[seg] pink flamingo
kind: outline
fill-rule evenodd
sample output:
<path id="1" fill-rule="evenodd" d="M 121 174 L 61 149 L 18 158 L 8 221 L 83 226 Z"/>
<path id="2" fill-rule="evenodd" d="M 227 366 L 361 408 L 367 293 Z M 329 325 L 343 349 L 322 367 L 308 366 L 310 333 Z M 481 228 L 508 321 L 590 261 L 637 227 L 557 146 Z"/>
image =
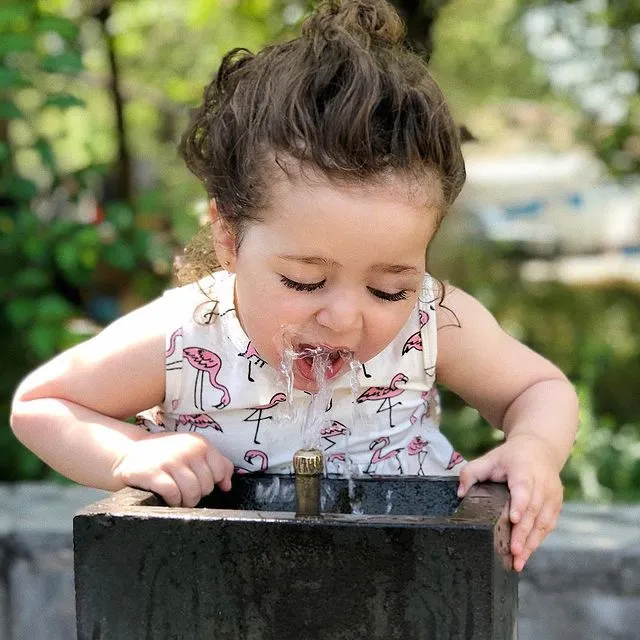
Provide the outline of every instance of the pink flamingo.
<path id="1" fill-rule="evenodd" d="M 320 436 L 330 445 L 325 447 L 325 451 L 333 447 L 337 442 L 331 438 L 341 435 L 346 436 L 350 434 L 350 429 L 340 422 L 333 420 L 331 425 L 320 430 Z"/>
<path id="2" fill-rule="evenodd" d="M 223 432 L 222 427 L 212 418 L 206 414 L 202 413 L 195 414 L 181 414 L 178 419 L 178 423 L 182 425 L 189 425 L 189 431 L 193 432 L 202 429 L 212 428 L 219 432 Z"/>
<path id="3" fill-rule="evenodd" d="M 252 408 L 252 413 L 242 421 L 251 422 L 257 422 L 254 438 L 254 444 L 259 444 L 261 443 L 257 440 L 260 422 L 264 420 L 272 419 L 271 415 L 263 417 L 263 411 L 274 408 L 277 404 L 286 400 L 286 395 L 281 392 L 274 394 L 270 401 L 266 404 L 258 406 Z"/>
<path id="4" fill-rule="evenodd" d="M 458 464 L 465 461 L 461 454 L 454 450 L 451 455 L 449 463 L 446 470 L 450 470 Z"/>
<path id="5" fill-rule="evenodd" d="M 429 320 L 429 315 L 426 311 L 419 309 L 419 322 L 420 330 L 412 335 L 406 341 L 402 349 L 402 355 L 404 355 L 413 349 L 420 351 L 424 350 L 420 331 L 427 323 Z"/>
<path id="6" fill-rule="evenodd" d="M 423 420 L 425 417 L 431 419 L 437 424 L 439 425 L 440 417 L 439 393 L 437 387 L 432 387 L 427 393 L 426 399 L 426 403 L 427 409 L 423 416 Z"/>
<path id="7" fill-rule="evenodd" d="M 247 450 L 244 456 L 244 460 L 253 466 L 253 462 L 256 458 L 260 458 L 260 467 L 259 471 L 263 472 L 267 471 L 268 467 L 268 457 L 266 453 L 262 451 L 258 450 Z M 240 474 L 246 474 L 252 472 L 256 470 L 250 470 L 243 467 L 235 467 L 234 472 Z"/>
<path id="8" fill-rule="evenodd" d="M 401 402 L 391 403 L 391 399 L 401 394 L 405 390 L 396 388 L 398 384 L 408 382 L 408 377 L 402 373 L 398 373 L 392 379 L 388 387 L 376 386 L 370 387 L 356 399 L 358 403 L 369 401 L 383 400 L 376 413 L 387 411 L 389 412 L 389 422 L 391 429 L 395 426 L 392 422 L 392 408 L 402 403 Z"/>
<path id="9" fill-rule="evenodd" d="M 168 348 L 165 353 L 166 358 L 170 357 L 175 351 L 176 344 L 176 340 L 178 336 L 183 336 L 182 328 L 180 328 L 175 331 L 171 335 L 169 344 Z M 167 363 L 170 364 L 175 364 L 173 363 Z"/>
<path id="10" fill-rule="evenodd" d="M 420 396 L 423 401 L 414 411 L 410 417 L 410 422 L 413 426 L 418 420 L 418 419 L 422 420 L 425 414 L 428 414 L 429 408 L 428 400 L 431 390 L 420 393 Z"/>
<path id="11" fill-rule="evenodd" d="M 217 381 L 217 375 L 219 374 L 222 364 L 221 358 L 214 352 L 198 347 L 190 347 L 183 349 L 183 354 L 189 364 L 197 370 L 196 381 L 194 387 L 194 405 L 198 408 L 204 411 L 203 398 L 204 375 L 208 373 L 209 381 L 211 386 L 222 391 L 222 398 L 215 408 L 222 409 L 230 403 L 230 396 L 227 387 Z"/>
<path id="12" fill-rule="evenodd" d="M 327 472 L 331 472 L 330 465 L 335 465 L 335 471 L 340 473 L 340 465 L 346 465 L 345 470 L 353 463 L 351 457 L 347 458 L 346 452 L 336 452 L 326 456 L 325 460 L 327 467 Z"/>
<path id="13" fill-rule="evenodd" d="M 245 351 L 245 352 L 238 354 L 239 356 L 247 359 L 249 364 L 248 369 L 248 379 L 250 382 L 254 382 L 254 380 L 251 376 L 251 370 L 252 364 L 255 364 L 261 368 L 266 364 L 266 361 L 262 359 L 253 345 L 253 344 L 250 340 Z M 250 359 L 255 357 L 255 363 Z"/>
<path id="14" fill-rule="evenodd" d="M 365 473 L 373 475 L 372 468 L 379 463 L 390 459 L 395 458 L 398 464 L 399 475 L 403 473 L 399 455 L 403 448 L 392 449 L 383 455 L 381 453 L 382 449 L 390 444 L 390 439 L 386 436 L 382 436 L 372 441 L 369 446 L 369 449 L 374 451 Z"/>
<path id="15" fill-rule="evenodd" d="M 162 409 L 157 408 L 153 412 L 151 419 L 152 424 L 159 426 L 164 426 L 165 422 L 165 414 Z M 148 432 L 152 429 L 147 425 L 148 420 L 143 416 L 138 413 L 135 417 L 135 425 L 137 426 L 144 427 Z"/>
<path id="16" fill-rule="evenodd" d="M 422 465 L 428 453 L 426 449 L 429 444 L 429 442 L 423 439 L 421 436 L 417 435 L 409 443 L 407 450 L 409 456 L 417 455 L 419 467 L 418 475 L 425 476 Z"/>

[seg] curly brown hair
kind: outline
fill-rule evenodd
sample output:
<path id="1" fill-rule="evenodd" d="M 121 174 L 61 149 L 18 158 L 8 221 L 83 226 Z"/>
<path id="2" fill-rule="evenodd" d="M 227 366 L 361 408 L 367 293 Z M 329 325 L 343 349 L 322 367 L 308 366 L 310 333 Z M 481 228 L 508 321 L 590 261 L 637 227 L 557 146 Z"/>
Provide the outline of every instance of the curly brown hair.
<path id="1" fill-rule="evenodd" d="M 340 183 L 355 183 L 377 179 L 391 172 L 403 172 L 414 177 L 437 176 L 441 187 L 441 219 L 462 189 L 466 177 L 458 131 L 439 87 L 430 75 L 425 62 L 404 45 L 404 25 L 394 8 L 384 0 L 330 0 L 321 2 L 303 24 L 300 38 L 269 46 L 254 54 L 245 49 L 234 49 L 225 55 L 213 81 L 206 87 L 202 104 L 194 113 L 180 147 L 187 166 L 202 181 L 210 198 L 215 198 L 219 214 L 240 240 L 247 224 L 260 219 L 260 210 L 269 205 L 270 188 L 278 168 L 287 174 L 287 163 L 292 159 L 300 169 L 306 167 Z M 207 269 L 213 266 L 211 241 L 195 241 L 187 263 Z"/>

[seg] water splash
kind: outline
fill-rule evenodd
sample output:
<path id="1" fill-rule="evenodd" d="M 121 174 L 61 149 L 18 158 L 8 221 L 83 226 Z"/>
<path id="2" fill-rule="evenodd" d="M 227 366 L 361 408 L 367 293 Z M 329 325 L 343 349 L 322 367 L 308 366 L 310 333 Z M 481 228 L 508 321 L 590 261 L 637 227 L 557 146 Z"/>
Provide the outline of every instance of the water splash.
<path id="1" fill-rule="evenodd" d="M 386 515 L 390 514 L 393 508 L 392 497 L 393 493 L 392 489 L 388 489 L 386 493 L 386 498 L 387 502 L 386 507 Z"/>
<path id="2" fill-rule="evenodd" d="M 321 448 L 321 431 L 328 421 L 326 413 L 331 401 L 332 393 L 332 387 L 326 377 L 337 359 L 351 363 L 352 353 L 345 350 L 332 350 L 324 346 L 308 346 L 301 349 L 295 346 L 299 341 L 294 327 L 284 327 L 278 339 L 282 354 L 280 373 L 285 383 L 287 399 L 281 413 L 281 419 L 287 422 L 300 425 L 302 448 Z M 304 407 L 304 403 L 294 402 L 294 362 L 299 359 L 305 360 L 311 363 L 311 373 L 316 382 L 317 390 L 310 395 L 309 403 Z"/>
<path id="3" fill-rule="evenodd" d="M 352 397 L 352 426 L 355 432 L 363 433 L 364 429 L 364 421 L 361 407 L 356 400 L 360 396 L 361 390 L 358 378 L 358 373 L 362 371 L 363 365 L 355 358 L 350 361 L 350 374 L 349 378 Z M 351 504 L 353 514 L 362 514 L 361 503 L 356 499 L 355 492 L 355 484 L 353 478 L 354 469 L 351 463 L 351 459 L 349 449 L 349 435 L 347 434 L 345 441 L 345 476 L 348 482 L 349 497 Z"/>
<path id="4" fill-rule="evenodd" d="M 341 350 L 330 350 L 322 346 L 298 349 L 293 345 L 300 344 L 294 327 L 284 327 L 277 339 L 282 353 L 280 372 L 286 387 L 287 401 L 281 404 L 281 419 L 291 424 L 299 424 L 303 448 L 313 448 L 322 449 L 320 432 L 330 421 L 326 414 L 332 395 L 332 388 L 326 376 L 338 356 L 349 364 L 349 381 L 352 399 L 352 424 L 345 434 L 344 468 L 343 477 L 347 479 L 350 504 L 353 514 L 363 514 L 361 503 L 356 497 L 354 475 L 359 475 L 359 468 L 353 465 L 350 450 L 350 432 L 363 433 L 365 429 L 365 424 L 362 407 L 356 402 L 361 393 L 358 373 L 363 370 L 363 364 L 354 357 L 352 352 Z M 311 358 L 311 369 L 317 385 L 317 391 L 311 395 L 309 404 L 294 402 L 294 361 L 301 358 Z M 320 499 L 324 504 L 330 496 L 324 494 Z M 328 472 L 325 464 L 325 478 Z"/>

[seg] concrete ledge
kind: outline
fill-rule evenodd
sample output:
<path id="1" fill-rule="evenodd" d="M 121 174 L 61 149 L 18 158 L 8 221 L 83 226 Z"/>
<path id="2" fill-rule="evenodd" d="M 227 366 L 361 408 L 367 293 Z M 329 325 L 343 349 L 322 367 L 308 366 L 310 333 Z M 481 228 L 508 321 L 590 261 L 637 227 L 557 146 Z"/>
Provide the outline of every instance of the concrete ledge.
<path id="1" fill-rule="evenodd" d="M 540 549 L 530 560 L 520 582 L 519 634 L 521 639 L 582 640 L 589 638 L 608 640 L 640 639 L 640 505 L 607 507 L 570 503 L 565 505 L 558 527 L 547 539 Z"/>
<path id="2" fill-rule="evenodd" d="M 558 527 L 530 561 L 520 581 L 519 640 L 583 640 L 587 638 L 602 640 L 630 640 L 640 638 L 640 505 L 607 507 L 566 504 Z M 73 640 L 75 633 L 73 574 L 72 517 L 76 511 L 105 497 L 105 492 L 77 486 L 27 483 L 0 486 L 0 637 L 4 640 Z"/>

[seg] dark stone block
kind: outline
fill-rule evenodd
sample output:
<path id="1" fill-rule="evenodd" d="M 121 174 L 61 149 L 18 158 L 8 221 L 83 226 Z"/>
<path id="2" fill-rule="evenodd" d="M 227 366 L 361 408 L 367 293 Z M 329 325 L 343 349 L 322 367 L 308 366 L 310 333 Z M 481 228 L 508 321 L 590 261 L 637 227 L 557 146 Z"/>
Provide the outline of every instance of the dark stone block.
<path id="1" fill-rule="evenodd" d="M 513 640 L 517 615 L 517 574 L 512 572 L 508 546 L 510 527 L 507 515 L 508 493 L 504 485 L 486 484 L 475 487 L 460 504 L 456 497 L 456 478 L 379 478 L 355 480 L 358 514 L 353 513 L 345 479 L 323 479 L 323 517 L 296 518 L 292 477 L 236 476 L 231 494 L 215 492 L 196 509 L 168 509 L 154 494 L 126 489 L 81 511 L 74 519 L 75 570 L 78 640 L 199 640 L 203 639 L 294 640 L 407 640 L 418 639 Z"/>

